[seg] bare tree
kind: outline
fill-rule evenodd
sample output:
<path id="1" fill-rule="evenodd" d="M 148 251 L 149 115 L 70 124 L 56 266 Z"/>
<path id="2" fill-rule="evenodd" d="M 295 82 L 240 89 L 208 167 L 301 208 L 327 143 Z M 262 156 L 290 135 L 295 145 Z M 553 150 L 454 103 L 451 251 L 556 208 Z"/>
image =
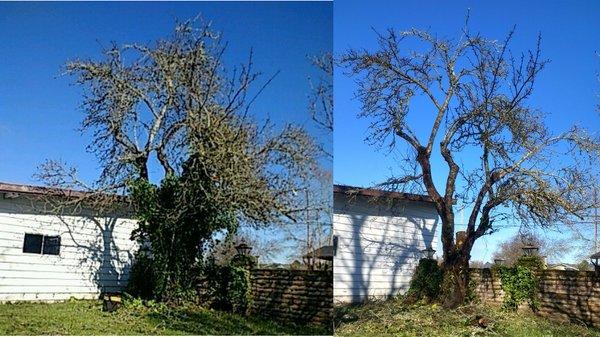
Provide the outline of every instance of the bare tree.
<path id="1" fill-rule="evenodd" d="M 103 52 L 103 59 L 73 60 L 66 65 L 66 73 L 75 76 L 78 84 L 84 88 L 83 111 L 85 115 L 81 128 L 83 132 L 91 134 L 92 140 L 87 149 L 99 159 L 102 170 L 98 181 L 88 184 L 77 178 L 77 171 L 58 161 L 48 161 L 40 167 L 37 177 L 49 186 L 91 191 L 87 196 L 114 194 L 123 195 L 127 193 L 128 183 L 134 180 L 161 180 L 149 178 L 149 167 L 154 157 L 166 175 L 182 175 L 184 165 L 195 166 L 194 174 L 201 172 L 211 180 L 210 199 L 228 210 L 234 210 L 241 220 L 256 224 L 294 218 L 304 208 L 295 202 L 297 191 L 305 189 L 302 177 L 310 175 L 317 163 L 318 147 L 313 138 L 301 127 L 290 124 L 277 128 L 268 121 L 260 123 L 249 116 L 249 108 L 274 77 L 261 80 L 261 74 L 253 70 L 252 51 L 247 62 L 229 72 L 221 59 L 227 48 L 220 36 L 208 25 L 197 18 L 177 25 L 172 36 L 147 45 L 131 44 L 120 46 L 114 44 Z M 79 202 L 83 198 L 73 199 L 73 203 Z"/>
<path id="2" fill-rule="evenodd" d="M 331 170 L 315 170 L 315 175 L 309 183 L 311 187 L 298 195 L 301 200 L 300 202 L 306 204 L 306 211 L 301 213 L 296 224 L 285 227 L 285 234 L 286 240 L 293 244 L 289 259 L 297 259 L 301 260 L 306 255 L 314 254 L 315 250 L 325 245 L 331 244 L 332 224 L 332 181 Z M 312 268 L 315 261 L 314 256 L 310 259 L 303 259 L 309 264 L 308 268 Z"/>
<path id="3" fill-rule="evenodd" d="M 558 240 L 550 240 L 539 235 L 535 235 L 531 233 L 519 233 L 500 244 L 497 250 L 493 255 L 493 259 L 504 259 L 507 265 L 513 265 L 523 254 L 523 247 L 528 246 L 534 246 L 538 247 L 540 255 L 550 259 L 558 258 L 568 253 L 572 249 L 564 241 Z"/>
<path id="4" fill-rule="evenodd" d="M 392 29 L 377 34 L 378 46 L 375 51 L 351 49 L 339 59 L 350 75 L 355 76 L 358 86 L 357 96 L 362 102 L 362 116 L 372 120 L 368 141 L 376 145 L 407 150 L 407 160 L 397 165 L 400 173 L 379 185 L 387 189 L 401 190 L 422 188 L 430 196 L 441 219 L 441 238 L 443 249 L 443 266 L 449 287 L 445 288 L 441 299 L 445 306 L 455 307 L 464 301 L 468 283 L 468 263 L 473 245 L 479 237 L 495 232 L 495 225 L 510 217 L 526 226 L 538 225 L 543 227 L 569 223 L 593 205 L 588 193 L 595 180 L 588 169 L 598 158 L 600 142 L 576 126 L 554 135 L 542 121 L 546 114 L 527 104 L 539 74 L 549 62 L 541 56 L 540 37 L 533 51 L 515 57 L 509 47 L 513 30 L 500 42 L 469 32 L 467 23 L 458 39 L 442 38 L 428 32 L 415 29 L 399 32 Z M 469 211 L 465 240 L 460 245 L 455 242 L 455 211 L 458 206 Z M 432 122 L 425 135 L 418 135 L 407 121 L 408 114 L 417 114 L 421 120 Z M 432 169 L 432 156 L 438 154 L 446 164 L 448 170 Z M 413 103 L 416 97 L 423 98 L 429 103 L 429 107 L 416 110 Z M 442 187 L 435 184 L 436 177 L 443 179 Z"/>
<path id="5" fill-rule="evenodd" d="M 282 252 L 284 248 L 281 244 L 280 239 L 277 237 L 271 236 L 262 232 L 257 232 L 250 228 L 241 228 L 236 234 L 228 237 L 218 243 L 213 251 L 213 255 L 217 264 L 226 265 L 237 253 L 235 246 L 243 242 L 249 245 L 252 249 L 249 254 L 258 257 L 258 261 L 262 263 L 267 263 L 272 262 L 275 257 Z"/>
<path id="6" fill-rule="evenodd" d="M 331 53 L 326 53 L 318 57 L 313 57 L 312 62 L 315 67 L 320 70 L 321 74 L 316 80 L 310 79 L 312 91 L 309 97 L 309 110 L 312 119 L 320 129 L 327 133 L 328 139 L 332 136 L 333 132 L 333 57 Z M 331 159 L 333 155 L 323 147 L 324 154 Z"/>

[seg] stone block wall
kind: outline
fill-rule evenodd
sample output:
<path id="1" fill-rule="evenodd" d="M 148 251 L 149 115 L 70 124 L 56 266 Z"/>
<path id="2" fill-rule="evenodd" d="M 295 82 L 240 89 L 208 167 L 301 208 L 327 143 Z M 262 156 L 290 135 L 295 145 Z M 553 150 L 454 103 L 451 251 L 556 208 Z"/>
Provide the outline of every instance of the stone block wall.
<path id="1" fill-rule="evenodd" d="M 502 289 L 502 284 L 499 276 L 494 274 L 491 269 L 487 268 L 479 269 L 472 268 L 470 271 L 470 275 L 471 281 L 476 284 L 475 292 L 478 298 L 487 302 L 492 302 L 497 304 L 501 304 L 504 297 L 504 293 Z"/>
<path id="2" fill-rule="evenodd" d="M 549 270 L 544 270 L 539 272 L 540 280 L 540 307 L 538 313 L 543 316 L 578 322 L 583 322 L 590 325 L 600 326 L 600 275 L 592 272 Z M 471 278 L 477 283 L 476 292 L 480 299 L 500 304 L 504 297 L 499 276 L 494 274 L 490 269 L 471 269 Z"/>
<path id="3" fill-rule="evenodd" d="M 251 273 L 251 278 L 253 301 L 251 312 L 257 315 L 286 322 L 304 324 L 308 323 L 322 325 L 332 325 L 333 309 L 333 276 L 331 271 L 286 270 L 276 269 L 253 269 Z"/>

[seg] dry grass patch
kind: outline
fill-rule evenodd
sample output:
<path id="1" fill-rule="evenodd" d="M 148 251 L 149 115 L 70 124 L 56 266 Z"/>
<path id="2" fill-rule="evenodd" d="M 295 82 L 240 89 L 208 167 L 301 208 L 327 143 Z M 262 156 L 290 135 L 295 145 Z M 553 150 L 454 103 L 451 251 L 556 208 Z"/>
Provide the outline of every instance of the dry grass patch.
<path id="1" fill-rule="evenodd" d="M 507 312 L 495 307 L 476 304 L 461 307 L 455 310 L 447 310 L 435 304 L 407 306 L 402 303 L 400 299 L 373 302 L 358 306 L 351 306 L 336 308 L 335 329 L 335 334 L 339 336 L 468 336 L 504 336 L 527 337 L 600 336 L 600 329 L 587 327 L 582 324 L 560 322 L 536 316 L 532 314 Z"/>

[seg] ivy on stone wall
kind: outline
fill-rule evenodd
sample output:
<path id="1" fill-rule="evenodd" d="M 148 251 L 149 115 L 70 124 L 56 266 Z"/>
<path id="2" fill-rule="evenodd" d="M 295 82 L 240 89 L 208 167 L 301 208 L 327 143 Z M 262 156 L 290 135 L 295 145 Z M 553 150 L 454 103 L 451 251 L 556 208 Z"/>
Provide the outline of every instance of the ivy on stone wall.
<path id="1" fill-rule="evenodd" d="M 249 309 L 252 305 L 253 296 L 252 295 L 250 273 L 248 269 L 241 267 L 230 265 L 220 266 L 216 264 L 211 264 L 206 267 L 206 282 L 201 286 L 205 287 L 207 302 L 211 308 L 243 314 L 247 314 Z"/>
<path id="2" fill-rule="evenodd" d="M 539 308 L 539 278 L 535 273 L 543 267 L 543 260 L 538 256 L 522 256 L 513 267 L 509 267 L 503 266 L 495 267 L 500 277 L 503 290 L 505 294 L 502 308 L 509 310 L 517 310 L 521 303 L 527 302 L 530 308 L 535 311 Z"/>

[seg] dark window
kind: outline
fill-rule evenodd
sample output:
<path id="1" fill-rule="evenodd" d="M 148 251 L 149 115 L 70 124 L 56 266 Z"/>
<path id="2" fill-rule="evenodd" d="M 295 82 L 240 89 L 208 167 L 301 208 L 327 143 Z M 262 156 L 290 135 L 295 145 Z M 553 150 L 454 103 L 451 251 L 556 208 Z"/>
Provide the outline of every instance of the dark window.
<path id="1" fill-rule="evenodd" d="M 38 234 L 30 234 L 26 233 L 24 238 L 23 251 L 25 253 L 45 254 L 52 255 L 59 255 L 60 249 L 61 240 L 60 236 L 46 236 Z"/>
<path id="2" fill-rule="evenodd" d="M 55 255 L 59 255 L 60 251 L 60 244 L 61 240 L 60 236 L 44 236 L 43 249 L 43 254 Z"/>
<path id="3" fill-rule="evenodd" d="M 338 237 L 339 236 L 335 235 L 333 237 L 333 255 L 336 256 L 337 256 L 338 242 Z"/>
<path id="4" fill-rule="evenodd" d="M 38 234 L 25 234 L 24 242 L 23 247 L 23 252 L 26 253 L 34 253 L 41 254 L 42 250 L 43 236 Z"/>

